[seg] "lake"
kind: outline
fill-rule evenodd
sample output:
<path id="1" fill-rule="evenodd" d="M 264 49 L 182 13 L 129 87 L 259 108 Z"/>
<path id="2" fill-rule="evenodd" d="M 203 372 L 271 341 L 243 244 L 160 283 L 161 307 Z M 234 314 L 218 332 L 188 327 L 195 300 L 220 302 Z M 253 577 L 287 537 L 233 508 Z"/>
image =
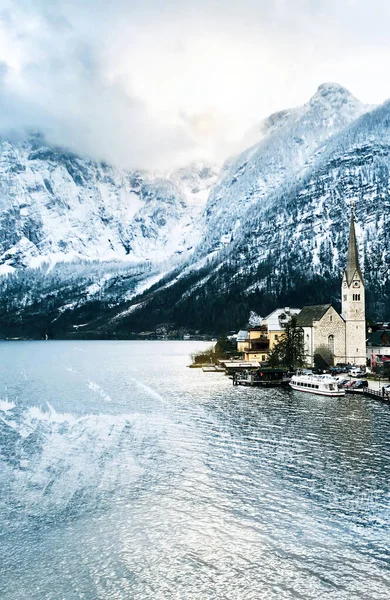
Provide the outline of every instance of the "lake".
<path id="1" fill-rule="evenodd" d="M 4 600 L 158 600 L 345 599 L 388 600 L 390 592 L 390 406 L 362 397 L 331 398 L 277 389 L 266 390 L 235 387 L 225 375 L 187 368 L 190 353 L 208 345 L 200 342 L 52 341 L 48 342 L 0 342 L 0 598 Z"/>

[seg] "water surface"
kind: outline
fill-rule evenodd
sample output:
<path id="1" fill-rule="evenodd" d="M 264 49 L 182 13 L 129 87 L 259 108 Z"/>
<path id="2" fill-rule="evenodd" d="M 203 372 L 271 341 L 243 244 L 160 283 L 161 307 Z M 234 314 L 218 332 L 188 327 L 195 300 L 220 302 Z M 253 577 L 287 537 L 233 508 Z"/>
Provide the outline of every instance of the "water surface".
<path id="1" fill-rule="evenodd" d="M 203 344 L 190 342 L 0 342 L 0 598 L 4 600 L 109 600 L 226 599 L 230 600 L 339 599 L 387 600 L 390 596 L 390 407 L 362 397 L 328 398 L 290 391 L 235 388 L 225 376 L 186 368 L 191 353 Z"/>

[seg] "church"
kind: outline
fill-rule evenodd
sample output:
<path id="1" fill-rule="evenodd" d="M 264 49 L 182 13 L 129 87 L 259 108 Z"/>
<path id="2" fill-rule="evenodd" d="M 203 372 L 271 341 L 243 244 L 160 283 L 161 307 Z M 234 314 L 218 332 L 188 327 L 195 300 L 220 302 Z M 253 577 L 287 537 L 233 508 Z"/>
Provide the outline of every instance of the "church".
<path id="1" fill-rule="evenodd" d="M 347 264 L 343 275 L 341 287 L 341 301 L 342 311 L 341 315 L 329 304 L 310 306 L 304 306 L 297 317 L 297 325 L 303 329 L 306 360 L 309 365 L 313 365 L 315 355 L 320 354 L 328 364 L 347 363 L 362 366 L 366 366 L 366 331 L 365 308 L 365 293 L 363 277 L 360 269 L 358 255 L 355 229 L 354 214 L 353 209 L 351 215 L 348 249 Z"/>

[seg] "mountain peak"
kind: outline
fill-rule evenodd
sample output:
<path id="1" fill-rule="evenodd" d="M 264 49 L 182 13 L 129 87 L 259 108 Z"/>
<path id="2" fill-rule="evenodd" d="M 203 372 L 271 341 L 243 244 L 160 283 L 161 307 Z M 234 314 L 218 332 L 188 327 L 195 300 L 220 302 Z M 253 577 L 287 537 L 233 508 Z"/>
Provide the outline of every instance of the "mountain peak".
<path id="1" fill-rule="evenodd" d="M 310 103 L 329 103 L 334 105 L 340 104 L 344 104 L 348 102 L 352 102 L 355 104 L 360 104 L 360 101 L 355 97 L 346 88 L 339 84 L 335 83 L 322 83 L 318 88 L 316 92 L 312 98 L 311 97 Z"/>

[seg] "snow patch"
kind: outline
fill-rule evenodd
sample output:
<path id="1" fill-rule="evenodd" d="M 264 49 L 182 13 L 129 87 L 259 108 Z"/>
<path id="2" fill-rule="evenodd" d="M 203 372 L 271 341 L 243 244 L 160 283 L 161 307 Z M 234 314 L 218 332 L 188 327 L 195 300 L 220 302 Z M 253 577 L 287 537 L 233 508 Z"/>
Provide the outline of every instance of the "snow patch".
<path id="1" fill-rule="evenodd" d="M 3 411 L 1 412 L 6 413 L 14 409 L 16 405 L 15 404 L 14 402 L 9 401 L 6 399 L 2 400 L 0 400 L 0 411 Z"/>

